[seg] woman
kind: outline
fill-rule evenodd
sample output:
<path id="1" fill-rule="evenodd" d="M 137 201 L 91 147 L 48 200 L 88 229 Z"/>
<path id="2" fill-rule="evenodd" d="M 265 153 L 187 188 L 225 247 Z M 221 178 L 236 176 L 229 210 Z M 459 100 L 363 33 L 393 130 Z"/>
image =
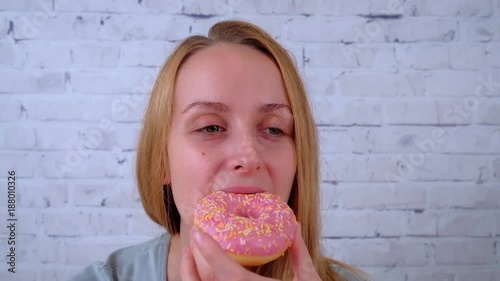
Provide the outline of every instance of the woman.
<path id="1" fill-rule="evenodd" d="M 103 263 L 98 263 L 85 269 L 75 280 L 272 280 L 365 280 L 364 275 L 356 269 L 321 255 L 320 246 L 319 181 L 319 163 L 317 134 L 304 87 L 295 65 L 286 50 L 264 31 L 256 26 L 242 21 L 224 21 L 216 24 L 210 29 L 208 37 L 192 36 L 181 42 L 164 65 L 155 84 L 145 116 L 137 153 L 137 179 L 143 205 L 150 218 L 167 229 L 168 233 L 148 242 L 116 251 Z M 244 268 L 229 258 L 212 238 L 193 226 L 193 210 L 201 198 L 217 190 L 242 190 L 261 190 L 277 194 L 293 209 L 299 223 L 292 246 L 285 255 L 272 262 L 258 267 Z"/>

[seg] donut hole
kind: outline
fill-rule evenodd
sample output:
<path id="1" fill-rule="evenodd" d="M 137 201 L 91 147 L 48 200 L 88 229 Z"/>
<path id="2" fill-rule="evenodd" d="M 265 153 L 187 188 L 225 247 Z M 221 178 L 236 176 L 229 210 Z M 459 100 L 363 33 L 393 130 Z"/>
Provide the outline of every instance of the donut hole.
<path id="1" fill-rule="evenodd" d="M 236 209 L 234 213 L 236 216 L 251 219 L 259 219 L 259 218 L 261 214 L 262 213 L 257 210 L 253 209 L 241 210 L 243 209 Z"/>

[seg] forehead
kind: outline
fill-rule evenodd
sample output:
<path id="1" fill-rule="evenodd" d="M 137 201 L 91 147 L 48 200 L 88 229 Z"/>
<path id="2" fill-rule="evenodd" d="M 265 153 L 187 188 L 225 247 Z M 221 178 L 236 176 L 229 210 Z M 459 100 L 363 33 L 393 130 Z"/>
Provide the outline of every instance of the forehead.
<path id="1" fill-rule="evenodd" d="M 249 46 L 221 43 L 206 48 L 192 55 L 182 66 L 177 76 L 174 101 L 177 105 L 181 106 L 196 100 L 202 100 L 223 101 L 229 103 L 234 102 L 241 103 L 254 101 L 265 102 L 279 102 L 289 104 L 279 68 L 272 59 L 263 53 Z"/>

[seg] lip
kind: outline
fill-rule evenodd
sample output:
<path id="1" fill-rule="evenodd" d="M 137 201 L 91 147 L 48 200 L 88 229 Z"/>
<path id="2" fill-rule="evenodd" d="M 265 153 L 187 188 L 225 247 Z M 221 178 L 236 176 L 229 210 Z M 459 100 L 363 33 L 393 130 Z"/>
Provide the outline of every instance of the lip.
<path id="1" fill-rule="evenodd" d="M 234 187 L 229 187 L 222 190 L 223 191 L 229 193 L 240 193 L 244 194 L 259 193 L 264 192 L 266 191 L 261 188 L 253 186 L 232 186 Z"/>

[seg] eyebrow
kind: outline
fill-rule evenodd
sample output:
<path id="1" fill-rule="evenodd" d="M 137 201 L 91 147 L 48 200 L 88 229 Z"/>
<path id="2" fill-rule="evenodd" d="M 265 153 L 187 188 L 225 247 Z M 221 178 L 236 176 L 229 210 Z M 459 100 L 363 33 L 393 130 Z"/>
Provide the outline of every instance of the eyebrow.
<path id="1" fill-rule="evenodd" d="M 218 112 L 223 112 L 221 113 L 227 112 L 229 111 L 229 107 L 223 103 L 217 102 L 202 101 L 198 101 L 190 104 L 183 110 L 182 114 L 186 113 L 189 110 L 196 107 L 209 108 Z M 287 109 L 291 114 L 292 112 L 290 106 L 280 103 L 270 103 L 262 105 L 259 111 L 263 113 L 266 113 L 281 109 Z"/>

